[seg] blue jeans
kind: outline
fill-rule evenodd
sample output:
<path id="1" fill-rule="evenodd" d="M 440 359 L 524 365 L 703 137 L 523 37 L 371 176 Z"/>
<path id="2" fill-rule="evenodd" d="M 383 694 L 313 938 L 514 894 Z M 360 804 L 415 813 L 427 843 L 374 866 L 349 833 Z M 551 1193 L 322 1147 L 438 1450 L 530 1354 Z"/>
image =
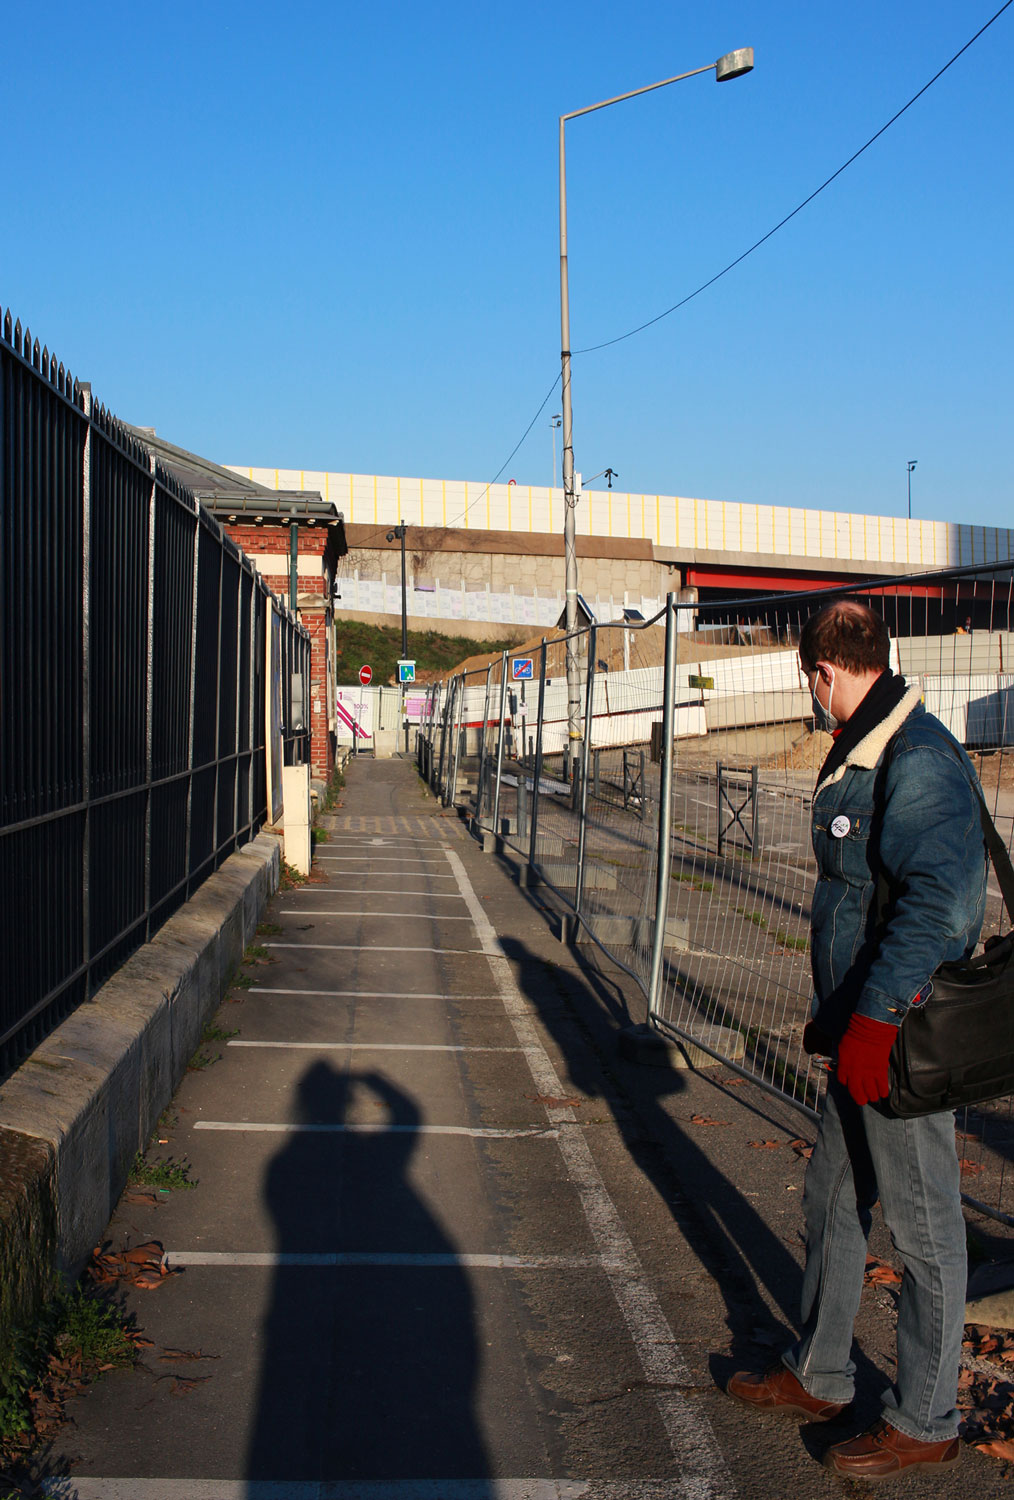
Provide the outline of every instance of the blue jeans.
<path id="1" fill-rule="evenodd" d="M 806 1256 L 802 1300 L 803 1335 L 782 1358 L 810 1394 L 827 1401 L 848 1403 L 853 1397 L 855 1365 L 851 1359 L 854 1320 L 860 1303 L 872 1208 L 879 1195 L 884 1218 L 904 1266 L 898 1313 L 896 1385 L 883 1393 L 884 1416 L 893 1427 L 914 1440 L 939 1441 L 955 1436 L 959 1419 L 955 1406 L 966 1293 L 966 1247 L 953 1114 L 949 1111 L 911 1120 L 892 1119 L 872 1106 L 859 1107 L 833 1078 L 829 1083 L 818 1136 L 806 1174 L 803 1205 L 806 1228 Z"/>

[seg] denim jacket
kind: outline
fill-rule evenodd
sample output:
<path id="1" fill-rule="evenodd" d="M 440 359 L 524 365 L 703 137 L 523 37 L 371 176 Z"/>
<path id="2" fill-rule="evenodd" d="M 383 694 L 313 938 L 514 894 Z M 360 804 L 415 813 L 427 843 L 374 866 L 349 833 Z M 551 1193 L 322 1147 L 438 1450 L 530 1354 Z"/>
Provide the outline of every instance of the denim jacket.
<path id="1" fill-rule="evenodd" d="M 968 957 L 977 944 L 984 915 L 988 861 L 975 791 L 975 773 L 961 745 L 921 706 L 919 689 L 911 686 L 895 708 L 849 752 L 844 764 L 817 785 L 812 806 L 812 841 L 819 873 L 812 904 L 811 958 L 815 995 L 812 1014 L 831 1038 L 839 1039 L 852 1013 L 899 1025 L 910 1006 L 930 998 L 932 973 L 941 963 Z M 886 922 L 878 928 L 876 900 L 878 858 L 891 893 Z M 886 775 L 877 776 L 891 736 L 896 736 Z"/>

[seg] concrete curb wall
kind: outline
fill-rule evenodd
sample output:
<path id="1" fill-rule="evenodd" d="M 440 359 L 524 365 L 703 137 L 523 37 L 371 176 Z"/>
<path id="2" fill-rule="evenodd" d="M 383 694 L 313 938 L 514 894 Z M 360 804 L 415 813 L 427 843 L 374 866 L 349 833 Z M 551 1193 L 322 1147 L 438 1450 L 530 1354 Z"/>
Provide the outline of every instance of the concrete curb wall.
<path id="1" fill-rule="evenodd" d="M 30 1315 L 55 1269 L 72 1277 L 79 1272 L 101 1235 L 124 1186 L 135 1154 L 146 1147 L 159 1117 L 169 1103 L 254 931 L 268 897 L 279 887 L 280 841 L 263 833 L 224 863 L 150 941 L 137 951 L 97 993 L 66 1019 L 0 1087 L 0 1246 L 0 1342 L 13 1324 Z"/>

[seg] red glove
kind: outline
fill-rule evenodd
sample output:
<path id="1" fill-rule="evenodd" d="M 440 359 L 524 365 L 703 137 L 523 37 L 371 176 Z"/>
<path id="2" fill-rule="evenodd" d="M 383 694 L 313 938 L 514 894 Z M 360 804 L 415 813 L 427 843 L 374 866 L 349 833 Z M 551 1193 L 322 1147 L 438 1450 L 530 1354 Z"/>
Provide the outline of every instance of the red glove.
<path id="1" fill-rule="evenodd" d="M 844 1085 L 855 1102 L 861 1106 L 887 1097 L 889 1090 L 889 1056 L 898 1032 L 898 1026 L 853 1014 L 839 1044 L 836 1075 L 840 1083 Z"/>

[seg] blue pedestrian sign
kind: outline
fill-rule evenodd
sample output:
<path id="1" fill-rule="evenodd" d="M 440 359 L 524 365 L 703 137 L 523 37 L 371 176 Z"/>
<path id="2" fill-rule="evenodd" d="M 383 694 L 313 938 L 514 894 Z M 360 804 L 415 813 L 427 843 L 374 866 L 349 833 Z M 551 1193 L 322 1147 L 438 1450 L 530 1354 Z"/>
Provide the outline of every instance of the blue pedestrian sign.
<path id="1" fill-rule="evenodd" d="M 400 685 L 415 683 L 415 660 L 398 660 L 398 679 Z"/>
<path id="2" fill-rule="evenodd" d="M 512 680 L 533 680 L 533 658 L 517 658 L 512 660 Z"/>

